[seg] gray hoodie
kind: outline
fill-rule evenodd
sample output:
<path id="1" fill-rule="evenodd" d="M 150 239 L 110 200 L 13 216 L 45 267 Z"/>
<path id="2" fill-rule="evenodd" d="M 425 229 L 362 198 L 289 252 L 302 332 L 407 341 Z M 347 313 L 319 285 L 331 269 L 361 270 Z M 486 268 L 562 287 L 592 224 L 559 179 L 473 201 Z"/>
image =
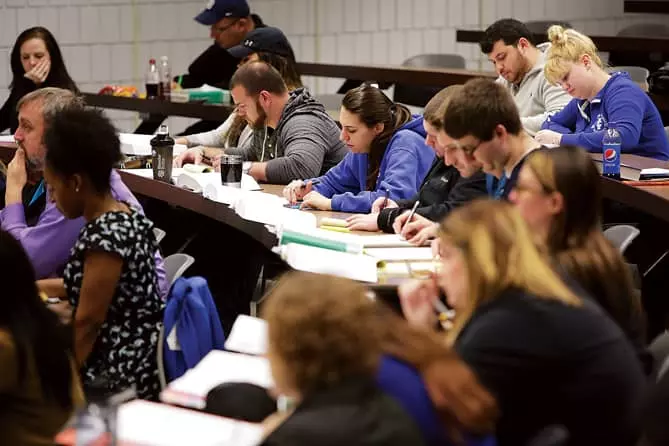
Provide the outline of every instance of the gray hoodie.
<path id="1" fill-rule="evenodd" d="M 548 116 L 556 113 L 566 106 L 572 98 L 561 87 L 552 85 L 545 79 L 544 69 L 546 53 L 550 47 L 550 43 L 544 43 L 537 46 L 541 53 L 536 63 L 524 77 L 519 85 L 511 84 L 500 76 L 496 81 L 507 87 L 513 96 L 521 117 L 524 128 L 532 137 L 540 130 L 541 126 Z"/>
<path id="2" fill-rule="evenodd" d="M 252 142 L 246 147 L 226 150 L 226 153 L 241 154 L 244 160 L 266 162 L 266 174 L 267 182 L 273 184 L 287 184 L 292 180 L 319 177 L 342 160 L 348 151 L 345 144 L 339 139 L 340 130 L 336 123 L 327 113 L 323 105 L 314 99 L 306 88 L 299 88 L 290 93 L 290 98 L 283 110 L 276 129 L 265 128 L 254 130 Z"/>

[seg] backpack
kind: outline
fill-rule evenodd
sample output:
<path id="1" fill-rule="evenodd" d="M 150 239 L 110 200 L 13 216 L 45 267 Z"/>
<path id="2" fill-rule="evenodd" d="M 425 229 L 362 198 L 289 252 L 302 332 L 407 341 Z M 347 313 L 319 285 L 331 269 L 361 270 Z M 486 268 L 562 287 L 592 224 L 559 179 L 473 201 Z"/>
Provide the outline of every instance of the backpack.
<path id="1" fill-rule="evenodd" d="M 206 354 L 215 349 L 224 350 L 225 337 L 218 313 L 211 294 L 205 279 L 201 277 L 181 278 L 176 280 L 170 291 L 166 304 L 164 315 L 164 339 L 162 348 L 166 379 L 169 382 L 181 376 L 189 369 L 195 366 Z"/>

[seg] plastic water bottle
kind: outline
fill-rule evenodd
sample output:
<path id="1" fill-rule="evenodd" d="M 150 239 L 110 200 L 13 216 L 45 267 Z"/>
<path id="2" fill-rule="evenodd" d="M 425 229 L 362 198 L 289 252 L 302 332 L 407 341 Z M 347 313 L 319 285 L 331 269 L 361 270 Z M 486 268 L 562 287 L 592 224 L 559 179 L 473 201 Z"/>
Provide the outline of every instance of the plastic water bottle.
<path id="1" fill-rule="evenodd" d="M 604 134 L 602 141 L 603 151 L 603 156 L 602 163 L 603 167 L 602 172 L 603 176 L 609 178 L 617 180 L 621 180 L 620 171 L 620 163 L 622 139 L 616 127 L 615 123 L 609 122 L 608 127 Z"/>
<path id="2" fill-rule="evenodd" d="M 172 82 L 171 75 L 171 71 L 168 58 L 167 56 L 162 56 L 160 59 L 159 73 L 160 77 L 159 90 L 158 98 L 165 100 L 170 100 L 171 82 Z"/>

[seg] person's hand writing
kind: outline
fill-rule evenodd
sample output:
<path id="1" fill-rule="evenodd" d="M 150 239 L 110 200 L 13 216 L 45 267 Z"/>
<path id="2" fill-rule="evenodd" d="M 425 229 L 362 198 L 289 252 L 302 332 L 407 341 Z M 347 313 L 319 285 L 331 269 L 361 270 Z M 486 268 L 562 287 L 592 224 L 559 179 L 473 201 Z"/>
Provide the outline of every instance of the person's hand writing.
<path id="1" fill-rule="evenodd" d="M 378 231 L 379 229 L 377 223 L 378 213 L 373 213 L 369 214 L 358 214 L 351 216 L 346 219 L 347 226 L 346 227 L 351 230 L 370 231 Z"/>
<path id="2" fill-rule="evenodd" d="M 551 130 L 544 129 L 539 131 L 535 136 L 535 140 L 541 144 L 559 145 L 561 142 L 562 134 Z"/>
<path id="3" fill-rule="evenodd" d="M 436 237 L 436 224 L 430 220 L 420 215 L 414 213 L 410 221 L 407 221 L 411 212 L 407 211 L 397 217 L 393 224 L 393 230 L 406 240 L 415 245 L 421 246 L 423 244 L 430 238 Z"/>
<path id="4" fill-rule="evenodd" d="M 371 210 L 372 213 L 379 213 L 383 208 L 384 210 L 384 202 L 386 201 L 385 197 L 379 197 L 373 202 Z M 388 199 L 386 203 L 385 208 L 397 208 L 398 204 L 394 201 L 392 199 Z"/>
<path id="5" fill-rule="evenodd" d="M 298 201 L 303 199 L 306 195 L 312 191 L 313 186 L 311 181 L 305 182 L 301 180 L 292 180 L 283 190 L 283 196 L 291 203 L 289 204 L 294 204 Z"/>
<path id="6" fill-rule="evenodd" d="M 327 211 L 332 210 L 331 204 L 331 200 L 325 197 L 316 191 L 312 191 L 304 195 L 302 204 L 300 208 L 302 209 L 309 208 L 319 210 L 323 210 Z"/>
<path id="7" fill-rule="evenodd" d="M 398 287 L 398 293 L 403 313 L 407 321 L 412 325 L 421 328 L 428 329 L 435 326 L 437 318 L 433 305 L 433 301 L 439 297 L 439 289 L 434 278 L 422 280 L 410 280 L 403 283 Z"/>
<path id="8" fill-rule="evenodd" d="M 22 191 L 27 182 L 27 175 L 25 155 L 24 150 L 19 148 L 15 152 L 14 157 L 7 167 L 5 205 L 20 203 L 22 200 Z"/>
<path id="9" fill-rule="evenodd" d="M 44 58 L 32 69 L 24 74 L 24 77 L 30 80 L 39 86 L 45 81 L 48 76 L 50 69 L 50 61 L 48 58 Z"/>
<path id="10" fill-rule="evenodd" d="M 194 147 L 185 151 L 176 157 L 174 159 L 174 167 L 180 168 L 185 164 L 203 164 L 203 147 Z"/>

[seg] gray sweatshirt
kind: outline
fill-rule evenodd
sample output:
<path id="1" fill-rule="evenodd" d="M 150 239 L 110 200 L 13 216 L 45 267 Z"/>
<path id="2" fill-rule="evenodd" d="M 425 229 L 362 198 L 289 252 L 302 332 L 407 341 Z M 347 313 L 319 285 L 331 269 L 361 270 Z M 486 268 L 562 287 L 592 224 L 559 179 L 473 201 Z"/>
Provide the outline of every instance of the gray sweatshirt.
<path id="1" fill-rule="evenodd" d="M 290 98 L 283 110 L 276 129 L 265 128 L 254 130 L 252 142 L 249 146 L 225 150 L 229 154 L 239 154 L 248 161 L 266 162 L 266 172 L 267 182 L 273 184 L 286 184 L 293 180 L 319 177 L 341 161 L 348 151 L 345 144 L 339 139 L 340 130 L 336 123 L 327 113 L 323 105 L 314 99 L 306 88 L 300 88 L 290 93 Z"/>
<path id="2" fill-rule="evenodd" d="M 513 96 L 521 117 L 524 128 L 532 137 L 536 134 L 547 117 L 556 113 L 569 103 L 572 98 L 561 87 L 551 85 L 546 79 L 544 73 L 545 57 L 551 43 L 543 43 L 536 47 L 542 52 L 536 63 L 524 77 L 519 85 L 511 84 L 500 76 L 496 81 L 507 87 Z"/>

